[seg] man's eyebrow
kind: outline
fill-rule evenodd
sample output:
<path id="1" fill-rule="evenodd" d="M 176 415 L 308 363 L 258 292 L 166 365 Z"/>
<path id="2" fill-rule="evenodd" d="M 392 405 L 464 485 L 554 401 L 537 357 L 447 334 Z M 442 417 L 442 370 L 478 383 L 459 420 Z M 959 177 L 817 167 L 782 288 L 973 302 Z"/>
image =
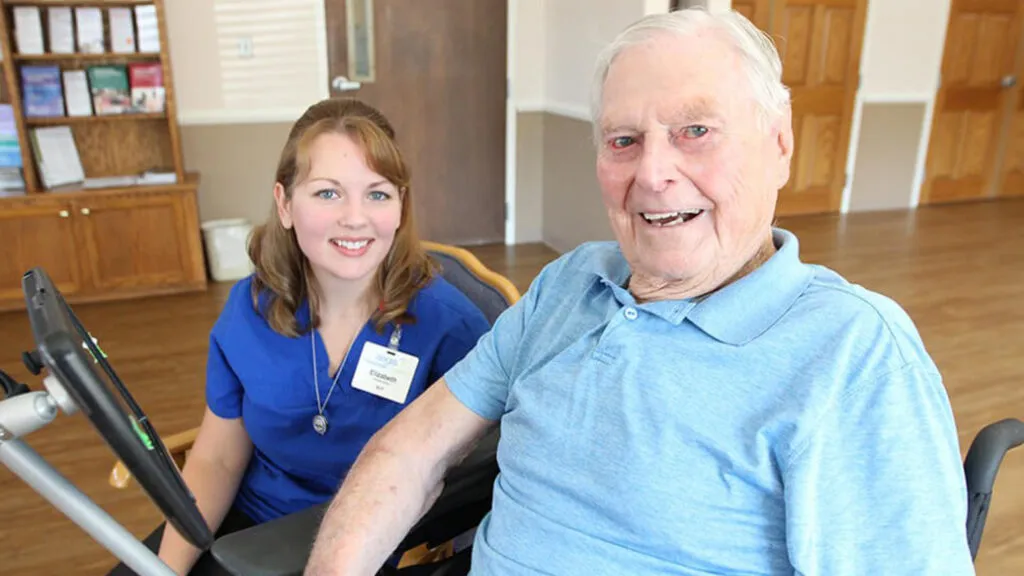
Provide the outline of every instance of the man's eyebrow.
<path id="1" fill-rule="evenodd" d="M 602 124 L 601 131 L 602 134 L 607 134 L 615 132 L 633 132 L 637 131 L 635 125 L 620 124 L 612 125 L 606 124 Z"/>
<path id="2" fill-rule="evenodd" d="M 682 105 L 664 119 L 668 125 L 673 126 L 684 125 L 691 122 L 703 120 L 724 121 L 723 117 L 711 101 L 702 98 Z M 601 133 L 605 134 L 621 132 L 636 132 L 637 128 L 634 124 L 618 123 L 606 123 L 601 125 Z"/>

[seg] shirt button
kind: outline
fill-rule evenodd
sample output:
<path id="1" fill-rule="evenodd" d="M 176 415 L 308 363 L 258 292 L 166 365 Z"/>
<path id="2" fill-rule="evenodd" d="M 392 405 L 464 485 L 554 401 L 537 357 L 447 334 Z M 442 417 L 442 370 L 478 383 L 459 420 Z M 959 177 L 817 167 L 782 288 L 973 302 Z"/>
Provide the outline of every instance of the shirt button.
<path id="1" fill-rule="evenodd" d="M 625 317 L 630 320 L 634 320 L 637 318 L 638 314 L 635 308 L 627 307 L 624 312 Z"/>

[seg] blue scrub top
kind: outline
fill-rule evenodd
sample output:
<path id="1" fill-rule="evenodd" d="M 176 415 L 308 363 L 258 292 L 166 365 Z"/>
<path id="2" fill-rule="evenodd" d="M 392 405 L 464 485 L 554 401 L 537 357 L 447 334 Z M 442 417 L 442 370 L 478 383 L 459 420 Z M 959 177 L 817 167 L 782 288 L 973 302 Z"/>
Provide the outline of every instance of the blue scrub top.
<path id="1" fill-rule="evenodd" d="M 366 341 L 388 347 L 393 325 L 378 334 L 369 321 L 357 336 L 324 411 L 330 426 L 323 437 L 315 432 L 311 421 L 318 412 L 314 387 L 312 346 L 308 332 L 294 339 L 275 332 L 251 304 L 252 276 L 238 282 L 232 289 L 225 307 L 211 332 L 206 391 L 208 407 L 218 416 L 229 419 L 241 417 L 255 449 L 238 491 L 235 506 L 259 524 L 330 500 L 368 439 L 469 352 L 490 327 L 484 315 L 463 293 L 438 276 L 416 294 L 408 307 L 417 322 L 403 326 L 398 350 L 420 358 L 404 405 L 351 387 L 351 381 Z M 322 338 L 314 334 L 321 403 L 326 396 L 334 379 Z M 305 302 L 295 316 L 302 327 L 310 320 Z"/>

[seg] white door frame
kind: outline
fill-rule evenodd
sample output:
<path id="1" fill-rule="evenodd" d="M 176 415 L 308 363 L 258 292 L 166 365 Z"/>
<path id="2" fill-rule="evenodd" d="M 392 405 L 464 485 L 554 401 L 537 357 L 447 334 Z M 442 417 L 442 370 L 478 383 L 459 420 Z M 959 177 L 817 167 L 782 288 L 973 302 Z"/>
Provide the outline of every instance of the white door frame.
<path id="1" fill-rule="evenodd" d="M 507 84 L 506 95 L 505 164 L 505 245 L 511 245 L 516 243 L 516 175 L 517 115 L 515 93 L 515 68 L 516 64 L 515 49 L 515 39 L 518 26 L 516 15 L 518 8 L 518 0 L 507 0 L 507 34 L 506 80 Z"/>

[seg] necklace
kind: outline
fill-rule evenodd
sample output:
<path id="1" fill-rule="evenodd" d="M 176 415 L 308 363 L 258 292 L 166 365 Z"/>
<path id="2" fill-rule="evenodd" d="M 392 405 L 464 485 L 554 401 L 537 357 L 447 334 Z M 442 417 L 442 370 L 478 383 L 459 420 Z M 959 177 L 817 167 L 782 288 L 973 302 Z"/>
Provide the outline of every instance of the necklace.
<path id="1" fill-rule="evenodd" d="M 315 344 L 315 329 L 310 331 L 311 348 L 313 360 L 314 385 L 317 403 L 318 412 L 313 418 L 312 423 L 315 432 L 322 436 L 327 432 L 328 426 L 328 421 L 324 414 L 324 410 L 338 382 L 340 375 L 347 360 L 348 354 L 355 342 L 350 345 L 337 369 L 334 379 L 325 399 L 321 403 L 318 379 L 318 374 Z"/>

